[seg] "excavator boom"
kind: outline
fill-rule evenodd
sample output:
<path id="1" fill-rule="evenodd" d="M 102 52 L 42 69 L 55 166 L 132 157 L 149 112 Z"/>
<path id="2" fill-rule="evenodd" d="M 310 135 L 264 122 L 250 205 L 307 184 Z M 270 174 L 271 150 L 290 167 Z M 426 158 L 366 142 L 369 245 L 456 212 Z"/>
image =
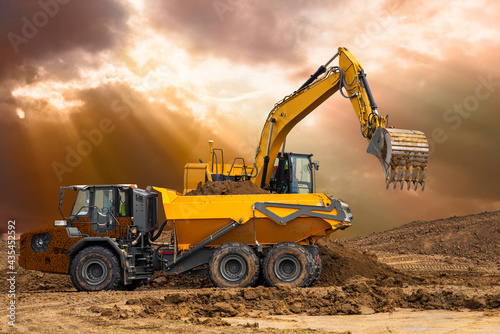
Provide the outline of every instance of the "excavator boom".
<path id="1" fill-rule="evenodd" d="M 342 96 L 350 100 L 360 124 L 362 134 L 369 142 L 367 152 L 376 156 L 382 165 L 386 180 L 386 187 L 393 183 L 395 189 L 399 181 L 401 189 L 406 181 L 408 190 L 412 184 L 416 190 L 419 184 L 424 190 L 429 147 L 425 134 L 421 131 L 386 128 L 386 117 L 379 114 L 363 69 L 354 56 L 346 48 L 340 47 L 336 55 L 323 65 L 295 92 L 276 104 L 269 114 L 261 135 L 255 158 L 255 164 L 259 171 L 252 181 L 262 187 L 266 187 L 272 174 L 272 168 L 268 167 L 269 162 L 274 162 L 287 135 L 294 126 L 333 94 L 340 90 Z M 328 67 L 338 56 L 340 65 Z"/>

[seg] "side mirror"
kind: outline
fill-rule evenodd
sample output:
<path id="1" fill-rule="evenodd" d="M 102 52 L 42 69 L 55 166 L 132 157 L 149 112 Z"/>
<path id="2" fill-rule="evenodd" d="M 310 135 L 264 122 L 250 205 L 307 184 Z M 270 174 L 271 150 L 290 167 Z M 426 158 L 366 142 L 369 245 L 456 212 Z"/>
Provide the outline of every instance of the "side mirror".
<path id="1" fill-rule="evenodd" d="M 319 161 L 314 161 L 312 164 L 314 168 L 316 171 L 319 170 Z"/>

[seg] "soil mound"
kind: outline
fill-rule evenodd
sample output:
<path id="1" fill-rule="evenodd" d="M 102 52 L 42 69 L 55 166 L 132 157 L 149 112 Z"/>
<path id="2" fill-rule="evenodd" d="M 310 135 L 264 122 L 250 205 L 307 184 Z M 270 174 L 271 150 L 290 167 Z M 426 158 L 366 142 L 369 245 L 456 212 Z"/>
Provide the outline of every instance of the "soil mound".
<path id="1" fill-rule="evenodd" d="M 414 221 L 388 231 L 369 234 L 371 235 L 338 240 L 348 247 L 364 251 L 383 252 L 397 254 L 411 254 L 434 255 L 467 258 L 479 263 L 489 263 L 500 264 L 500 211 L 461 216 L 456 216 L 430 221 Z"/>
<path id="2" fill-rule="evenodd" d="M 200 183 L 196 189 L 186 193 L 186 196 L 216 195 L 234 195 L 257 194 L 269 194 L 269 192 L 261 188 L 255 184 L 249 181 L 239 181 L 237 182 L 229 180 L 224 181 L 214 182 L 208 182 L 203 185 Z"/>
<path id="3" fill-rule="evenodd" d="M 317 286 L 331 286 L 344 284 L 352 278 L 361 276 L 370 279 L 374 279 L 382 285 L 390 286 L 395 285 L 400 286 L 406 283 L 414 283 L 413 278 L 379 261 L 374 252 L 361 252 L 347 247 L 330 239 L 319 239 L 318 246 L 322 263 L 322 273 L 318 281 Z"/>

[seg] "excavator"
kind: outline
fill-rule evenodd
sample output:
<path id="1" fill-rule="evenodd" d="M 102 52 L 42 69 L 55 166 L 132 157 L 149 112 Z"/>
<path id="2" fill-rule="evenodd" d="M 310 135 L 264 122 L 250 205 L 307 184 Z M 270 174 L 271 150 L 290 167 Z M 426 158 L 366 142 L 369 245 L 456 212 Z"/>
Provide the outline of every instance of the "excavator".
<path id="1" fill-rule="evenodd" d="M 225 164 L 222 150 L 213 147 L 213 141 L 209 141 L 210 151 L 208 163 L 189 163 L 185 165 L 184 180 L 184 194 L 208 181 L 241 180 L 248 180 L 273 193 L 314 193 L 314 170 L 319 169 L 319 163 L 311 161 L 312 154 L 287 153 L 284 149 L 287 136 L 292 128 L 335 93 L 339 91 L 343 97 L 350 100 L 360 125 L 362 136 L 369 141 L 367 152 L 377 157 L 382 165 L 387 189 L 392 182 L 394 190 L 398 184 L 402 190 L 406 181 L 408 191 L 412 185 L 416 191 L 419 186 L 424 190 L 429 149 L 429 144 L 423 131 L 399 129 L 388 127 L 388 117 L 379 114 L 363 68 L 347 48 L 341 46 L 335 55 L 317 70 L 299 89 L 276 104 L 267 117 L 256 151 L 252 166 L 248 166 L 242 157 L 235 158 L 232 164 Z M 338 58 L 338 66 L 329 66 L 333 61 Z M 271 169 L 269 163 L 275 162 Z"/>

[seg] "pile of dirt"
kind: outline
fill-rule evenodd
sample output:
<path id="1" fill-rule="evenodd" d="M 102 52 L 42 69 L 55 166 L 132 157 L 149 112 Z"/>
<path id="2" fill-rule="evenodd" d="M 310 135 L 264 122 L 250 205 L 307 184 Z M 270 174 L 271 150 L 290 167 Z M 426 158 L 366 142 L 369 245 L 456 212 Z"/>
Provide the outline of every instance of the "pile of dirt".
<path id="1" fill-rule="evenodd" d="M 21 267 L 18 271 L 18 277 L 16 280 L 16 284 L 18 287 L 18 291 L 22 292 L 33 291 L 76 291 L 71 282 L 70 275 L 65 275 L 41 272 L 39 271 L 27 270 Z"/>
<path id="2" fill-rule="evenodd" d="M 212 182 L 208 182 L 203 185 L 200 183 L 196 189 L 186 193 L 186 196 L 216 195 L 234 195 L 257 194 L 269 194 L 269 192 L 261 188 L 255 184 L 249 181 L 237 181 L 225 180 L 227 181 Z"/>
<path id="3" fill-rule="evenodd" d="M 189 275 L 189 276 L 182 274 L 171 274 L 167 275 L 160 272 L 156 272 L 151 280 L 142 284 L 138 290 L 146 290 L 152 288 L 156 289 L 158 288 L 181 289 L 197 289 L 207 287 L 214 287 L 208 275 Z"/>
<path id="4" fill-rule="evenodd" d="M 415 283 L 415 279 L 408 275 L 380 262 L 374 252 L 362 252 L 349 248 L 330 239 L 320 239 L 317 244 L 320 251 L 320 255 L 322 262 L 322 273 L 318 281 L 317 286 L 332 286 L 345 284 L 349 280 L 355 277 L 361 276 L 370 279 L 374 279 L 382 285 L 389 286 L 401 286 L 405 284 L 411 284 Z"/>
<path id="5" fill-rule="evenodd" d="M 485 294 L 473 289 L 464 290 L 445 289 L 384 287 L 379 286 L 376 281 L 363 278 L 350 280 L 341 287 L 301 289 L 286 286 L 237 289 L 208 289 L 172 292 L 159 298 L 150 296 L 135 298 L 128 298 L 123 308 L 117 306 L 105 308 L 92 306 L 88 310 L 108 319 L 143 317 L 150 317 L 170 319 L 195 318 L 247 317 L 258 318 L 274 315 L 305 315 L 314 316 L 364 314 L 370 314 L 380 312 L 390 312 L 399 307 L 431 310 L 435 309 L 458 310 L 464 309 L 479 310 L 495 309 L 500 307 L 500 293 Z"/>
<path id="6" fill-rule="evenodd" d="M 348 247 L 364 251 L 383 252 L 397 254 L 410 254 L 435 255 L 470 259 L 477 264 L 489 264 L 500 265 L 500 211 L 488 212 L 458 217 L 454 216 L 449 218 L 430 221 L 414 221 L 388 231 L 376 233 L 361 237 L 342 239 L 338 240 Z"/>

